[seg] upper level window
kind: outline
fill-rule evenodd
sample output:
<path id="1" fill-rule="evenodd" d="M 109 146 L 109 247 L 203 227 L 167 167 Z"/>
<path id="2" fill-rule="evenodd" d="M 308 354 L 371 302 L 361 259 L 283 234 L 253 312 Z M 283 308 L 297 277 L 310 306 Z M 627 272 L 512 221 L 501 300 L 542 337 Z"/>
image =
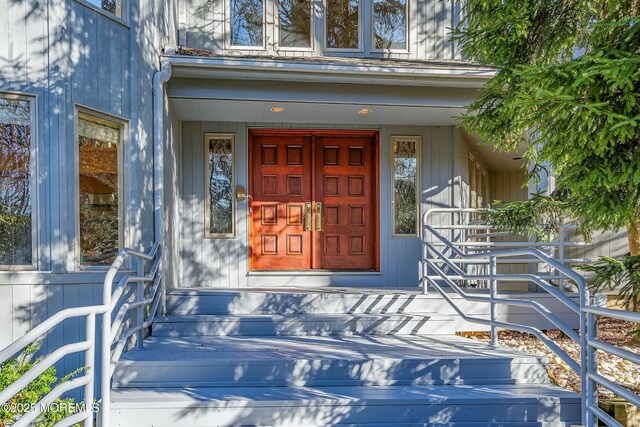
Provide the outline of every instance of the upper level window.
<path id="1" fill-rule="evenodd" d="M 360 0 L 327 0 L 326 5 L 326 47 L 333 49 L 358 49 L 360 46 L 359 42 L 360 26 Z"/>
<path id="2" fill-rule="evenodd" d="M 79 112 L 78 117 L 79 204 L 80 264 L 86 266 L 95 266 L 108 265 L 112 263 L 121 245 L 122 223 L 121 216 L 121 186 L 120 149 L 123 131 L 123 124 L 85 113 Z"/>
<path id="3" fill-rule="evenodd" d="M 278 37 L 279 47 L 288 48 L 311 48 L 311 0 L 277 0 Z"/>
<path id="4" fill-rule="evenodd" d="M 0 266 L 27 266 L 33 264 L 33 247 L 32 206 L 32 177 L 33 173 L 31 153 L 32 149 L 32 120 L 33 114 L 32 99 L 25 97 L 0 94 Z"/>
<path id="5" fill-rule="evenodd" d="M 262 48 L 264 45 L 264 7 L 263 0 L 230 0 L 230 42 L 231 46 L 244 47 L 258 47 Z"/>
<path id="6" fill-rule="evenodd" d="M 420 167 L 419 163 L 421 138 L 417 136 L 394 136 L 392 139 L 393 157 L 392 161 L 393 193 L 392 205 L 393 211 L 393 235 L 403 237 L 414 237 L 419 236 L 419 223 L 420 195 Z"/>
<path id="7" fill-rule="evenodd" d="M 91 4 L 118 17 L 122 17 L 122 6 L 123 0 L 84 0 Z"/>
<path id="8" fill-rule="evenodd" d="M 374 50 L 405 50 L 407 47 L 407 4 L 406 0 L 374 0 L 373 7 Z"/>

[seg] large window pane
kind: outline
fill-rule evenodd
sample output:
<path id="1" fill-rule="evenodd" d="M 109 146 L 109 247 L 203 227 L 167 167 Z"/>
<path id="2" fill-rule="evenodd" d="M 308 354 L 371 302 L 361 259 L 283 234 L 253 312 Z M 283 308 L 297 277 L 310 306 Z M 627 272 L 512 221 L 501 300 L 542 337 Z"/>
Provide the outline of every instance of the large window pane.
<path id="1" fill-rule="evenodd" d="M 207 168 L 206 185 L 206 201 L 207 207 L 205 224 L 207 236 L 230 236 L 234 234 L 234 171 L 233 167 L 234 159 L 234 136 L 219 134 L 205 134 Z"/>
<path id="2" fill-rule="evenodd" d="M 262 0 L 230 0 L 230 42 L 232 46 L 250 46 L 263 47 L 263 13 L 264 9 Z"/>
<path id="3" fill-rule="evenodd" d="M 327 0 L 326 23 L 327 38 L 326 42 L 328 48 L 352 48 L 354 49 L 359 47 L 359 0 Z"/>
<path id="4" fill-rule="evenodd" d="M 31 102 L 23 99 L 12 99 L 0 96 L 0 265 L 32 265 L 32 221 L 30 156 L 31 142 Z"/>
<path id="5" fill-rule="evenodd" d="M 278 0 L 277 3 L 279 31 L 279 47 L 292 47 L 307 48 L 311 46 L 311 7 L 310 0 Z"/>
<path id="6" fill-rule="evenodd" d="M 119 148 L 121 141 L 122 125 L 86 114 L 80 112 L 78 121 L 79 149 L 79 171 L 80 243 L 81 264 L 87 266 L 108 265 L 112 263 L 120 247 L 121 226 L 120 213 L 120 194 Z"/>
<path id="7" fill-rule="evenodd" d="M 406 0 L 374 0 L 374 49 L 406 49 L 407 43 L 407 15 Z"/>
<path id="8" fill-rule="evenodd" d="M 393 208 L 394 230 L 392 234 L 402 236 L 418 236 L 419 188 L 419 153 L 420 137 L 392 137 L 393 155 Z"/>

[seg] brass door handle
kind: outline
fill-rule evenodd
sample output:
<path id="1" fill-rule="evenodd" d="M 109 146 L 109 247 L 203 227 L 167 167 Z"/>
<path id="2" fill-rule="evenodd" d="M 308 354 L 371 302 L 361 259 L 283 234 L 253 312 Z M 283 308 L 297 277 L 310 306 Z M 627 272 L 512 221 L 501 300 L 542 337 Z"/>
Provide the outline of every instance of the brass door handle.
<path id="1" fill-rule="evenodd" d="M 320 202 L 316 202 L 316 215 L 315 230 L 317 231 L 321 231 L 322 229 L 322 203 Z"/>
<path id="2" fill-rule="evenodd" d="M 312 227 L 312 203 L 310 202 L 306 202 L 305 205 L 304 224 L 305 222 L 304 229 L 306 231 L 311 231 Z"/>

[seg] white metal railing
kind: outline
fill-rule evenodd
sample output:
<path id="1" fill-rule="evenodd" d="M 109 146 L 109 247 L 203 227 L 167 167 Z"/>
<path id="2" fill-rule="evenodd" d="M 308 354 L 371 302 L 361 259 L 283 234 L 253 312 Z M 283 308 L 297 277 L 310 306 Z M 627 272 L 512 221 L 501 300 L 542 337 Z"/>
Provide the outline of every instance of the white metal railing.
<path id="1" fill-rule="evenodd" d="M 640 407 L 640 398 L 629 390 L 598 373 L 596 351 L 607 352 L 634 363 L 640 363 L 640 355 L 596 339 L 596 316 L 604 316 L 640 323 L 640 313 L 608 309 L 591 305 L 589 294 L 584 277 L 563 263 L 566 259 L 558 260 L 536 248 L 522 245 L 510 246 L 508 241 L 503 245 L 487 245 L 482 251 L 471 245 L 458 244 L 469 241 L 463 236 L 454 236 L 458 243 L 442 235 L 439 230 L 446 230 L 452 235 L 458 230 L 484 230 L 485 238 L 495 237 L 489 226 L 476 223 L 465 226 L 462 220 L 450 225 L 432 225 L 430 219 L 434 213 L 459 215 L 461 219 L 463 214 L 480 214 L 480 210 L 468 209 L 436 208 L 426 212 L 423 217 L 422 243 L 423 249 L 420 273 L 425 294 L 428 286 L 436 290 L 462 318 L 470 322 L 489 325 L 492 345 L 498 345 L 497 328 L 516 330 L 533 334 L 544 343 L 581 377 L 582 413 L 582 423 L 588 427 L 595 427 L 600 420 L 610 427 L 622 426 L 597 406 L 597 385 L 602 386 L 635 405 Z M 497 306 L 521 306 L 531 308 L 580 345 L 580 363 L 576 362 L 540 330 L 531 326 L 499 321 L 497 317 Z M 499 296 L 498 285 L 501 281 L 532 283 L 556 298 L 574 312 L 579 319 L 580 330 L 578 334 L 545 307 L 537 302 L 507 298 Z M 520 262 L 541 264 L 556 272 L 552 276 L 526 273 L 512 274 L 497 274 L 498 261 L 508 262 L 515 259 Z M 444 284 L 465 300 L 489 304 L 489 319 L 469 316 L 456 304 L 445 289 Z M 488 283 L 489 295 L 468 294 L 459 283 L 482 281 Z M 564 293 L 565 281 L 572 283 L 578 294 L 579 304 Z M 471 263 L 483 267 L 478 271 L 470 273 L 463 268 Z M 562 279 L 557 286 L 548 280 L 558 277 Z M 571 246 L 556 242 L 556 247 Z M 503 237 L 502 231 L 497 236 Z"/>
<path id="2" fill-rule="evenodd" d="M 28 411 L 13 423 L 11 427 L 21 427 L 31 425 L 49 404 L 67 392 L 76 389 L 83 389 L 83 401 L 78 405 L 82 410 L 58 422 L 55 427 L 70 426 L 82 422 L 85 427 L 93 426 L 94 391 L 97 377 L 101 379 L 101 397 L 100 414 L 102 426 L 109 427 L 111 380 L 114 368 L 133 336 L 137 337 L 136 345 L 142 349 L 145 329 L 151 326 L 159 307 L 164 311 L 165 288 L 162 278 L 161 245 L 155 242 L 149 252 L 145 253 L 126 248 L 122 249 L 105 275 L 101 305 L 69 308 L 56 313 L 27 333 L 0 351 L 0 363 L 7 361 L 41 338 L 66 319 L 85 318 L 85 335 L 84 340 L 62 345 L 40 360 L 26 373 L 0 392 L 0 405 L 7 402 L 49 368 L 69 354 L 84 353 L 84 366 L 80 376 L 59 384 Z M 100 356 L 101 364 L 96 370 L 96 350 L 97 346 L 96 319 L 97 315 L 102 315 Z M 123 274 L 114 288 L 113 282 L 124 265 L 136 268 L 135 274 L 129 273 Z M 134 265 L 126 265 L 127 259 L 132 259 Z M 135 284 L 136 288 L 129 293 L 130 284 Z M 135 316 L 127 316 L 134 309 Z"/>
<path id="3" fill-rule="evenodd" d="M 0 405 L 4 404 L 26 387 L 36 378 L 67 355 L 78 353 L 84 353 L 85 369 L 81 376 L 55 386 L 53 390 L 33 406 L 32 410 L 28 411 L 13 423 L 12 427 L 28 426 L 41 414 L 46 406 L 64 393 L 74 389 L 84 389 L 84 403 L 83 411 L 76 413 L 70 423 L 70 417 L 58 423 L 55 427 L 61 427 L 83 422 L 86 427 L 93 426 L 93 413 L 91 409 L 94 398 L 95 370 L 95 322 L 97 314 L 104 314 L 106 310 L 105 305 L 93 306 L 66 309 L 58 312 L 0 351 L 0 363 L 3 363 L 36 341 L 59 324 L 68 319 L 84 317 L 86 324 L 85 340 L 64 345 L 52 352 L 37 363 L 26 373 L 0 392 Z"/>

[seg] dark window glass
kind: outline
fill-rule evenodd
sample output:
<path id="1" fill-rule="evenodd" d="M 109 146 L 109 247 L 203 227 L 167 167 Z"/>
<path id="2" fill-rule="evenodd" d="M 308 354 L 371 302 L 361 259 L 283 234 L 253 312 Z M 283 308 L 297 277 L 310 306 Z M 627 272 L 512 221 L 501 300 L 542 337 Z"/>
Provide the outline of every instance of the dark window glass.
<path id="1" fill-rule="evenodd" d="M 374 0 L 374 45 L 375 49 L 406 49 L 407 43 L 407 13 L 406 0 Z"/>
<path id="2" fill-rule="evenodd" d="M 207 172 L 208 188 L 207 201 L 208 207 L 206 227 L 207 235 L 211 236 L 220 235 L 232 235 L 234 232 L 234 225 L 233 152 L 233 144 L 234 138 L 230 136 L 213 136 L 208 138 L 207 157 L 208 170 Z"/>
<path id="3" fill-rule="evenodd" d="M 418 142 L 416 139 L 403 139 L 399 138 L 394 140 L 393 145 L 394 163 L 393 168 L 394 190 L 394 202 L 393 206 L 394 210 L 394 234 L 399 235 L 417 235 L 418 203 L 417 199 L 419 182 L 418 171 L 418 150 L 417 146 Z"/>
<path id="4" fill-rule="evenodd" d="M 122 12 L 122 0 L 86 0 L 90 3 L 106 11 L 111 13 L 116 16 L 121 17 L 122 15 L 121 10 Z"/>
<path id="5" fill-rule="evenodd" d="M 118 153 L 123 126 L 84 114 L 80 114 L 78 123 L 79 143 L 79 172 L 80 242 L 81 264 L 90 266 L 107 265 L 112 263 L 120 247 L 120 233 L 119 194 L 120 182 Z"/>
<path id="6" fill-rule="evenodd" d="M 0 97 L 0 265 L 30 265 L 32 261 L 32 221 L 30 156 L 31 140 L 30 136 L 31 112 L 30 102 L 25 100 L 9 99 Z"/>
<path id="7" fill-rule="evenodd" d="M 359 47 L 359 0 L 327 0 L 327 11 L 326 24 L 327 38 L 326 42 L 328 48 L 352 48 L 354 49 Z"/>
<path id="8" fill-rule="evenodd" d="M 252 46 L 263 47 L 263 4 L 262 0 L 231 0 L 230 5 L 230 42 L 232 46 Z"/>
<path id="9" fill-rule="evenodd" d="M 282 47 L 294 47 L 307 48 L 311 46 L 311 9 L 310 0 L 278 0 L 279 45 Z"/>

